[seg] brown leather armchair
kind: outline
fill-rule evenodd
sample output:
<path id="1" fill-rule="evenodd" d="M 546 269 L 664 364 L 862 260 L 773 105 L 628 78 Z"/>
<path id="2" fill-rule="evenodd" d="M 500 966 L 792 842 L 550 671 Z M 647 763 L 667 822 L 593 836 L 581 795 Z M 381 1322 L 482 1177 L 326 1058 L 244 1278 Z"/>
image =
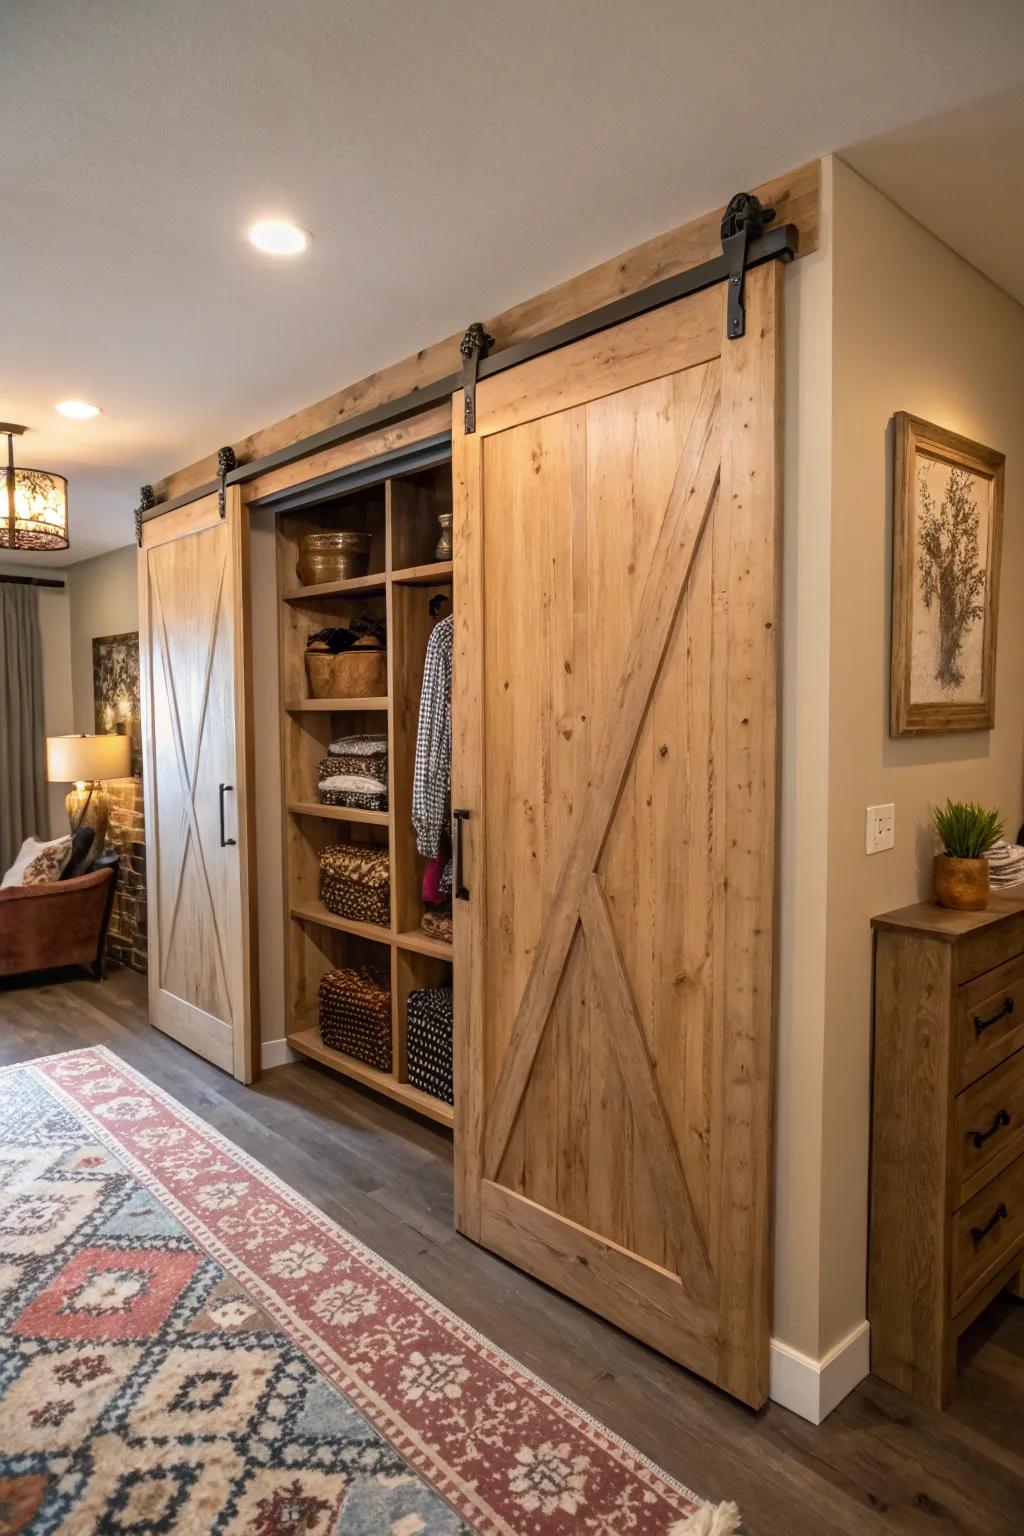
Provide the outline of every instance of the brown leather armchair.
<path id="1" fill-rule="evenodd" d="M 118 860 L 116 855 L 105 855 L 85 874 L 69 880 L 29 886 L 13 886 L 0 890 L 0 977 L 78 964 L 89 969 L 95 980 L 103 979 L 106 935 L 114 897 Z"/>

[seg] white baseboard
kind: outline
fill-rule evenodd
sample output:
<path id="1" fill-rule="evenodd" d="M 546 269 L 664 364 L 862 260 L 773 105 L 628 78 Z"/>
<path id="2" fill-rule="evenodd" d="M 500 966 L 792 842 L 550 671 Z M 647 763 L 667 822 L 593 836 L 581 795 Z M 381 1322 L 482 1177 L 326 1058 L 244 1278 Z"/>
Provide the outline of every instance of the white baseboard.
<path id="1" fill-rule="evenodd" d="M 869 1324 L 865 1319 L 819 1361 L 807 1356 L 779 1341 L 771 1340 L 769 1398 L 814 1424 L 819 1424 L 869 1372 Z"/>
<path id="2" fill-rule="evenodd" d="M 263 1040 L 261 1044 L 261 1069 L 268 1070 L 298 1060 L 299 1056 L 288 1044 L 286 1036 L 268 1040 Z"/>

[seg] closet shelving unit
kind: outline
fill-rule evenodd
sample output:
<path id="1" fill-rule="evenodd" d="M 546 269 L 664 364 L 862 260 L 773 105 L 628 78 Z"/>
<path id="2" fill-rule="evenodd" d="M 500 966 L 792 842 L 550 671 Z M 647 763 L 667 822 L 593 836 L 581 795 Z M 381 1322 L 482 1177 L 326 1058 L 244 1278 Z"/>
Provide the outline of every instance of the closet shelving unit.
<path id="1" fill-rule="evenodd" d="M 445 462 L 389 478 L 277 516 L 277 550 L 285 840 L 284 859 L 288 942 L 286 948 L 288 1040 L 292 1048 L 448 1127 L 454 1125 L 454 1108 L 406 1081 L 405 1004 L 412 989 L 452 983 L 452 946 L 421 931 L 423 859 L 417 854 L 411 816 L 415 748 L 425 649 L 436 618 L 430 612 L 431 600 L 440 595 L 452 602 L 452 564 L 431 559 L 439 537 L 438 513 L 451 510 L 451 463 Z M 380 1071 L 323 1044 L 318 1030 L 318 987 L 323 972 L 340 966 L 368 964 L 387 969 L 391 983 L 393 1071 Z M 304 660 L 307 635 L 322 627 L 342 625 L 362 612 L 386 616 L 388 636 L 388 691 L 386 697 L 310 699 Z M 319 898 L 319 855 L 339 838 L 388 846 L 391 878 L 391 921 L 388 927 L 347 920 L 330 913 Z M 316 767 L 337 735 L 385 730 L 388 736 L 388 810 L 376 811 L 321 805 L 317 798 Z M 297 586 L 296 563 L 300 534 L 329 527 L 371 532 L 370 571 L 363 577 L 317 585 Z"/>

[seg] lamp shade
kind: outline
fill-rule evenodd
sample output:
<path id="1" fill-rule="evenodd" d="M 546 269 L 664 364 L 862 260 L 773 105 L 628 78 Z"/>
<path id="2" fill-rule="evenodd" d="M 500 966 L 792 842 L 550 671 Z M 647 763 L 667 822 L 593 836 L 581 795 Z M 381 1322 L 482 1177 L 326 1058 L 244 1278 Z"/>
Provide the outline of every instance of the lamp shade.
<path id="1" fill-rule="evenodd" d="M 0 508 L 0 547 L 34 551 L 64 549 L 69 547 L 67 481 L 65 477 L 49 471 L 9 467 Z"/>
<path id="2" fill-rule="evenodd" d="M 130 738 L 126 735 L 125 734 L 69 735 L 47 738 L 47 777 L 50 782 L 84 782 L 125 777 L 130 773 Z"/>

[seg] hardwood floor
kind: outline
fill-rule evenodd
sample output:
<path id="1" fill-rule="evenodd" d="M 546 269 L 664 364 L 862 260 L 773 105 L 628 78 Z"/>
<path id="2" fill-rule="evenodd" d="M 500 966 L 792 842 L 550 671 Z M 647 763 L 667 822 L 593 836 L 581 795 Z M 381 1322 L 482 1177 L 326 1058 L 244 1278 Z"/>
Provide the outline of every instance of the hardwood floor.
<path id="1" fill-rule="evenodd" d="M 818 1429 L 773 1404 L 758 1415 L 455 1234 L 452 1226 L 451 1141 L 445 1133 L 305 1062 L 270 1071 L 254 1088 L 245 1088 L 148 1026 L 144 978 L 122 969 L 102 984 L 81 980 L 0 990 L 0 1064 L 101 1042 L 204 1118 L 515 1357 L 706 1498 L 735 1498 L 743 1512 L 745 1536 L 866 1536 L 870 1533 L 1018 1536 L 1024 1531 L 1024 1306 L 1003 1298 L 965 1336 L 956 1400 L 945 1414 L 921 1408 L 872 1377 L 863 1382 Z"/>

